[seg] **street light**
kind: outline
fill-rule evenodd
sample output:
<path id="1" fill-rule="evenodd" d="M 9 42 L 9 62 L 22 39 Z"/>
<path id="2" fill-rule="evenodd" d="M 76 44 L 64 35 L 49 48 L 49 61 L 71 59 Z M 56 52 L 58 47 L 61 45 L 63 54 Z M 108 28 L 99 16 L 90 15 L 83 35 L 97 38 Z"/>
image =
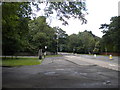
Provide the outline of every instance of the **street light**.
<path id="1" fill-rule="evenodd" d="M 44 58 L 45 58 L 46 54 L 46 52 L 47 46 L 45 46 Z"/>
<path id="2" fill-rule="evenodd" d="M 60 34 L 56 33 L 57 37 L 56 40 L 57 38 L 57 53 L 55 54 L 58 54 L 58 43 L 59 35 Z"/>
<path id="3" fill-rule="evenodd" d="M 47 49 L 47 46 L 45 46 L 45 49 Z"/>

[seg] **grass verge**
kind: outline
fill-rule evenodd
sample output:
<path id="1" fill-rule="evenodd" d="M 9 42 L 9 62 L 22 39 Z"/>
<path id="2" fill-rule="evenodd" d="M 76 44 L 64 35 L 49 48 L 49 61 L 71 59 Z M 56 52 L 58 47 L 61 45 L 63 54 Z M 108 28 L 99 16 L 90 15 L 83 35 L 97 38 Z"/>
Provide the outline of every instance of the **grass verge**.
<path id="1" fill-rule="evenodd" d="M 32 58 L 28 57 L 22 57 L 16 58 L 12 58 L 6 57 L 8 58 L 2 58 L 2 66 L 17 66 L 30 65 L 37 65 L 42 63 L 42 60 L 40 60 L 36 57 L 33 58 L 32 56 Z"/>
<path id="2" fill-rule="evenodd" d="M 48 55 L 45 57 L 61 57 L 63 55 Z"/>
<path id="3" fill-rule="evenodd" d="M 3 57 L 2 58 L 2 63 L 0 60 L 0 66 L 7 66 L 5 67 L 9 66 L 7 67 L 11 66 L 10 67 L 14 66 L 18 66 L 29 65 L 38 65 L 42 63 L 43 59 L 39 60 L 38 57 L 16 57 L 18 58 L 14 57 L 13 58 L 11 57 L 5 57 L 7 58 Z M 61 55 L 48 55 L 45 57 L 59 57 L 63 55 Z"/>

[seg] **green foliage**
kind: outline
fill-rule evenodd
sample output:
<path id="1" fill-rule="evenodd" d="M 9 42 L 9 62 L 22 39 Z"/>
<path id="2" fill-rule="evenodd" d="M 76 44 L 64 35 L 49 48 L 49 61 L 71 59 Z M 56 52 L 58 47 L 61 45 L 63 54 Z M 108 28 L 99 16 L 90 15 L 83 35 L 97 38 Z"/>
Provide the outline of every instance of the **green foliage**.
<path id="1" fill-rule="evenodd" d="M 88 31 L 84 31 L 84 32 L 80 34 L 79 32 L 80 36 L 81 40 L 82 40 L 83 48 L 85 49 L 85 53 L 92 52 L 93 48 L 94 50 L 95 43 L 95 39 L 92 34 Z"/>
<path id="2" fill-rule="evenodd" d="M 11 3 L 4 2 L 3 4 L 2 2 L 2 12 L 3 10 L 2 15 L 2 39 L 3 39 L 2 41 L 3 55 L 10 55 L 8 54 L 12 55 L 16 52 L 20 50 L 23 50 L 24 46 L 27 44 L 26 41 L 26 35 L 28 31 L 28 26 L 29 16 L 31 12 L 30 5 L 29 3 L 24 3 L 18 2 L 20 3 L 16 2 L 18 3 L 13 2 L 15 3 L 11 2 Z"/>
<path id="3" fill-rule="evenodd" d="M 79 46 L 79 42 L 78 44 L 79 40 L 79 39 L 77 35 L 75 34 L 73 34 L 69 36 L 68 39 L 68 51 L 70 52 L 74 51 L 72 50 Z"/>
<path id="4" fill-rule="evenodd" d="M 57 41 L 58 51 L 65 51 L 63 52 L 67 51 L 67 42 L 68 34 L 66 34 L 66 32 L 62 30 L 62 29 L 58 27 L 54 27 L 54 28 L 56 32 L 56 37 Z"/>
<path id="5" fill-rule="evenodd" d="M 49 51 L 56 52 L 57 48 L 57 42 L 59 42 L 58 45 L 59 50 L 61 50 L 62 47 L 62 51 L 67 51 L 67 39 L 68 35 L 64 31 L 59 29 L 59 39 L 57 40 L 57 37 L 55 28 L 51 28 L 46 22 L 46 19 L 43 15 L 42 17 L 34 18 L 34 20 L 30 20 L 30 17 L 32 13 L 31 4 L 31 3 L 23 2 L 12 2 L 6 3 L 8 2 L 3 2 L 2 5 L 2 41 L 3 55 L 13 55 L 17 52 L 21 51 L 36 52 L 37 52 L 37 50 L 41 48 L 44 49 L 44 46 L 48 46 L 47 50 Z M 82 1 L 78 2 L 69 2 L 65 1 L 67 2 L 46 2 L 46 7 L 44 8 L 45 14 L 46 17 L 49 17 L 52 13 L 53 15 L 53 11 L 56 11 L 58 19 L 62 21 L 64 25 L 68 24 L 66 20 L 64 19 L 68 19 L 71 17 L 77 18 L 82 20 L 84 24 L 85 22 L 86 24 L 85 13 L 82 12 L 85 11 L 86 13 L 86 9 L 85 2 Z M 39 10 L 41 9 L 37 5 L 42 3 L 32 3 L 32 5 L 36 7 L 38 11 Z"/>
<path id="6" fill-rule="evenodd" d="M 107 24 L 101 24 L 101 27 L 98 29 L 105 29 L 101 32 L 106 33 L 109 27 L 109 25 Z"/>
<path id="7" fill-rule="evenodd" d="M 100 52 L 100 41 L 98 41 L 95 43 L 95 47 L 93 51 L 93 52 L 97 54 Z"/>
<path id="8" fill-rule="evenodd" d="M 62 55 L 47 55 L 46 58 L 53 57 L 62 57 Z"/>
<path id="9" fill-rule="evenodd" d="M 97 48 L 97 46 L 95 47 L 95 45 L 100 39 L 100 38 L 92 34 L 92 32 L 90 31 L 85 30 L 84 32 L 80 32 L 77 34 L 73 34 L 69 36 L 68 47 L 68 51 L 70 52 L 74 52 L 75 51 L 77 53 L 90 53 L 88 52 L 93 53 L 94 48 L 96 48 Z"/>
<path id="10" fill-rule="evenodd" d="M 34 52 L 40 50 L 38 49 L 43 49 L 44 51 L 46 45 L 48 47 L 47 50 L 52 52 L 56 52 L 56 46 L 55 48 L 56 43 L 55 32 L 55 30 L 48 25 L 47 26 L 46 19 L 46 18 L 42 16 L 41 17 L 35 18 L 35 19 L 30 21 L 29 24 L 29 32 L 28 36 L 30 45 L 30 49 Z"/>
<path id="11" fill-rule="evenodd" d="M 45 15 L 47 16 L 41 16 L 32 20 L 30 20 L 31 11 L 31 7 L 30 3 L 25 3 L 21 2 L 17 3 L 2 3 L 2 9 L 3 11 L 2 16 L 3 33 L 2 31 L 3 39 L 3 44 L 2 42 L 3 50 L 3 55 L 13 55 L 17 52 L 22 51 L 26 51 L 34 53 L 37 53 L 39 49 L 43 49 L 43 51 L 45 50 L 45 46 L 49 47 L 47 48 L 47 52 L 48 51 L 56 53 L 58 47 L 58 51 L 71 52 L 83 53 L 87 53 L 92 52 L 90 53 L 96 52 L 96 53 L 100 52 L 100 47 L 98 43 L 100 40 L 100 38 L 93 35 L 91 31 L 87 31 L 87 30 L 83 32 L 79 32 L 78 34 L 73 34 L 69 36 L 67 35 L 65 31 L 64 32 L 61 28 L 55 27 L 53 28 L 49 26 L 46 22 L 46 18 L 47 17 L 49 17 L 55 10 L 57 13 L 56 17 L 57 16 L 59 20 L 63 21 L 63 24 L 66 25 L 68 24 L 66 20 L 72 17 L 77 18 L 83 21 L 83 23 L 86 23 L 85 15 L 83 12 L 85 11 L 86 13 L 86 9 L 85 2 L 81 1 L 79 2 L 46 2 L 47 5 L 45 9 Z M 106 31 L 107 34 L 104 36 L 104 40 L 101 40 L 101 42 L 108 42 L 109 44 L 109 41 L 105 41 L 109 39 L 113 41 L 114 38 L 110 38 L 111 36 L 116 37 L 116 34 L 117 32 L 113 34 L 110 34 L 110 33 L 114 31 L 112 28 L 113 28 L 115 22 L 108 27 L 111 27 L 109 34 Z M 38 3 L 33 3 L 33 5 L 37 7 L 38 11 Z M 102 28 L 107 27 L 104 25 L 102 25 Z M 113 17 L 112 21 L 115 21 Z M 116 46 L 113 48 L 116 49 Z M 104 47 L 103 43 L 102 46 Z M 118 42 L 113 42 L 116 43 Z"/>
<path id="12" fill-rule="evenodd" d="M 112 17 L 111 19 L 111 23 L 109 25 L 108 29 L 105 33 L 102 38 L 101 44 L 103 45 L 101 46 L 103 51 L 106 51 L 107 49 L 107 52 L 120 52 L 120 47 L 119 49 L 120 43 L 120 34 L 119 36 L 120 32 L 120 22 L 119 24 L 120 20 L 120 16 L 116 17 Z"/>
<path id="13" fill-rule="evenodd" d="M 86 13 L 87 15 L 86 10 L 87 12 L 86 6 L 86 2 L 85 1 L 81 1 L 81 0 L 78 2 L 70 2 L 66 0 L 63 2 L 51 2 L 47 1 L 49 2 L 45 2 L 43 3 L 47 6 L 44 8 L 44 13 L 46 17 L 50 17 L 53 13 L 54 15 L 54 12 L 56 12 L 56 16 L 58 19 L 59 20 L 63 21 L 63 25 L 68 25 L 68 23 L 66 19 L 68 19 L 72 17 L 80 19 L 80 20 L 84 22 L 81 23 L 86 23 L 87 21 L 85 18 Z M 37 5 L 39 3 L 33 3 Z M 41 1 L 40 4 L 42 4 Z M 38 9 L 40 9 L 39 6 Z"/>

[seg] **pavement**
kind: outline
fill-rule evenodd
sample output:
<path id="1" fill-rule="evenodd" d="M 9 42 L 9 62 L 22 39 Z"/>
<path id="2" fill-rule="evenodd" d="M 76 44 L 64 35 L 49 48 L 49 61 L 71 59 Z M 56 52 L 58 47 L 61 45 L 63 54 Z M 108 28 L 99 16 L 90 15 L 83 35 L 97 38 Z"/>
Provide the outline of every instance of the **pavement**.
<path id="1" fill-rule="evenodd" d="M 120 68 L 120 66 L 118 64 L 118 63 L 112 61 L 114 60 L 110 60 L 108 59 L 109 60 L 95 59 L 96 58 L 93 59 L 84 57 L 76 56 L 65 56 L 65 58 L 69 61 L 73 62 L 79 65 L 83 64 L 83 63 L 80 62 L 84 62 L 84 64 L 85 66 L 85 62 L 88 64 L 92 65 L 93 64 L 106 68 L 118 71 L 120 71 L 119 67 Z"/>
<path id="2" fill-rule="evenodd" d="M 115 69 L 113 69 L 106 67 L 100 66 L 99 64 L 93 63 L 93 61 L 88 60 L 88 59 L 77 56 L 71 55 L 65 55 L 61 57 L 53 57 L 45 58 L 41 65 L 26 66 L 16 67 L 3 67 L 2 70 L 2 84 L 3 88 L 118 88 L 118 82 L 119 78 L 118 75 L 119 71 Z"/>
<path id="3" fill-rule="evenodd" d="M 120 63 L 119 59 L 120 57 L 120 56 L 112 56 L 112 59 L 109 59 L 109 55 L 105 56 L 101 55 L 96 55 L 96 57 L 93 56 L 95 55 L 86 55 L 78 54 L 76 55 L 84 58 L 88 58 L 89 59 L 102 61 L 107 62 L 114 63 L 118 63 L 116 64 Z"/>

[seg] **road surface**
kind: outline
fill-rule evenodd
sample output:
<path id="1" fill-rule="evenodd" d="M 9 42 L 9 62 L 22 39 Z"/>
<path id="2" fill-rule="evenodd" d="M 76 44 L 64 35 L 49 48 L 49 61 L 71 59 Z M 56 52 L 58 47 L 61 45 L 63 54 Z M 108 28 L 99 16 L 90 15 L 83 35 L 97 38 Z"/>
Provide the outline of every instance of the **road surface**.
<path id="1" fill-rule="evenodd" d="M 26 66 L 16 67 L 3 67 L 3 85 L 2 83 L 3 88 L 118 88 L 118 78 L 119 80 L 118 74 L 118 70 L 110 69 L 107 68 L 96 64 L 91 61 L 92 62 L 87 62 L 88 59 L 84 59 L 84 61 L 82 57 L 79 56 L 69 55 L 66 55 L 66 54 L 62 57 L 53 57 L 45 58 L 41 65 Z"/>

